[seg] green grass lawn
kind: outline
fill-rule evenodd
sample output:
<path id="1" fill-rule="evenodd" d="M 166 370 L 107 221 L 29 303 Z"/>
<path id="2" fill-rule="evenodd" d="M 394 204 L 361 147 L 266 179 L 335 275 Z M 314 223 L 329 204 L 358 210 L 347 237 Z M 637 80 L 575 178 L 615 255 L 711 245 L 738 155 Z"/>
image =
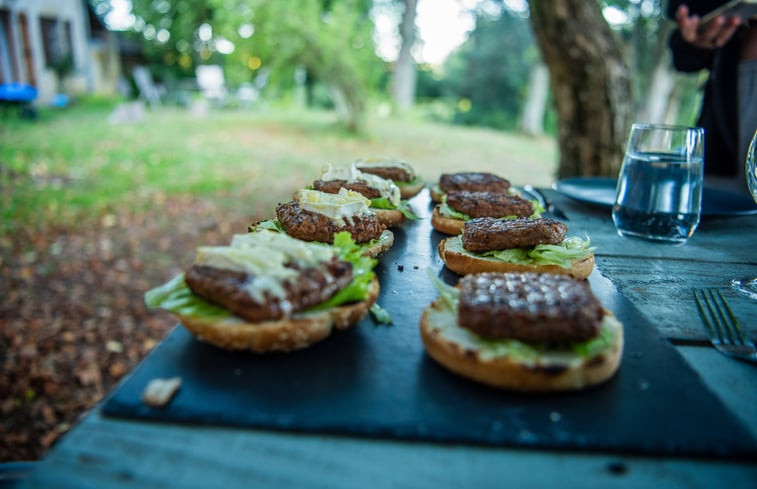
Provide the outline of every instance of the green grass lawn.
<path id="1" fill-rule="evenodd" d="M 391 155 L 407 160 L 428 181 L 436 180 L 442 172 L 467 170 L 492 171 L 518 184 L 548 185 L 552 180 L 557 162 L 555 141 L 549 138 L 532 138 L 513 133 L 388 118 L 372 118 L 364 135 L 344 133 L 331 113 L 269 110 L 260 112 L 214 110 L 201 118 L 179 108 L 149 109 L 143 122 L 114 125 L 108 122 L 111 106 L 86 104 L 59 111 L 44 111 L 37 121 L 22 121 L 7 113 L 0 121 L 0 179 L 3 232 L 22 226 L 73 226 L 85 219 L 124 209 L 136 212 L 174 197 L 209 199 L 225 210 L 250 216 L 269 217 L 276 202 L 288 200 L 293 191 L 317 179 L 324 164 L 344 164 L 367 155 Z"/>

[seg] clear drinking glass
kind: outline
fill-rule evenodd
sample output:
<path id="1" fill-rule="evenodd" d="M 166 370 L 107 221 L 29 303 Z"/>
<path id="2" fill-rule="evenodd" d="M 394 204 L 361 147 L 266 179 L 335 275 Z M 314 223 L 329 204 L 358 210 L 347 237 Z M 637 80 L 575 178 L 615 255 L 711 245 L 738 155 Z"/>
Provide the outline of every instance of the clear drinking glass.
<path id="1" fill-rule="evenodd" d="M 704 132 L 702 128 L 638 123 L 632 126 L 623 163 L 618 177 L 616 197 L 612 212 L 613 220 L 620 236 L 641 238 L 662 243 L 683 244 L 692 236 L 700 221 L 703 178 L 703 158 Z"/>
<path id="2" fill-rule="evenodd" d="M 757 130 L 756 130 L 748 149 L 746 157 L 745 168 L 747 184 L 753 199 L 757 204 Z M 732 288 L 757 300 L 757 277 L 749 277 L 745 278 L 732 280 Z"/>

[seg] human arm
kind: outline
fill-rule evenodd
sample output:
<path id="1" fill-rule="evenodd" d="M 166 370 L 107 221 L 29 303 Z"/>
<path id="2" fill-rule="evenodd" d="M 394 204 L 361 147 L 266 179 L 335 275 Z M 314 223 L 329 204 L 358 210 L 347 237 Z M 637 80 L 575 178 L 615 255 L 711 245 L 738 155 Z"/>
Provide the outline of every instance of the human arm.
<path id="1" fill-rule="evenodd" d="M 668 5 L 668 15 L 675 20 L 678 27 L 671 36 L 669 44 L 675 68 L 680 71 L 691 72 L 711 67 L 714 50 L 726 44 L 731 38 L 741 24 L 739 17 L 731 17 L 719 16 L 702 26 L 700 15 L 714 8 L 712 4 L 704 6 L 701 2 L 693 1 L 691 7 L 686 3 L 679 1 L 671 1 Z"/>

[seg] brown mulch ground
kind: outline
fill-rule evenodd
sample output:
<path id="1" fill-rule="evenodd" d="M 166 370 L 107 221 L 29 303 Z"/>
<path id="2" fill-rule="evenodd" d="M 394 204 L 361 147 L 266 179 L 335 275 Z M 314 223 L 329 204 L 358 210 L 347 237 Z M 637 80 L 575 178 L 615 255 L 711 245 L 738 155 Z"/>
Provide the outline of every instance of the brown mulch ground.
<path id="1" fill-rule="evenodd" d="M 180 272 L 192 259 L 195 247 L 200 244 L 226 244 L 232 233 L 245 232 L 250 219 L 218 212 L 207 202 L 177 200 L 162 202 L 146 213 L 113 212 L 78 223 L 75 229 L 59 228 L 42 230 L 29 228 L 10 236 L 0 236 L 0 360 L 3 374 L 0 379 L 0 461 L 37 460 L 92 407 L 161 340 L 176 323 L 175 318 L 167 313 L 148 310 L 143 301 L 144 292 Z"/>

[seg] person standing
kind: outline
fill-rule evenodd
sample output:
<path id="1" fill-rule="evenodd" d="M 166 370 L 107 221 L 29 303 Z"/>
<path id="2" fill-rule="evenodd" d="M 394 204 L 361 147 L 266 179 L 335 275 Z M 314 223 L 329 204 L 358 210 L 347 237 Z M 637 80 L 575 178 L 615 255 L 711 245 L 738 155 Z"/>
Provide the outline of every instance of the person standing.
<path id="1" fill-rule="evenodd" d="M 695 72 L 706 69 L 709 73 L 697 125 L 705 128 L 705 181 L 709 186 L 741 192 L 748 192 L 745 181 L 744 163 L 748 145 L 757 125 L 757 26 L 754 20 L 745 22 L 737 17 L 720 16 L 703 26 L 701 19 L 705 14 L 724 4 L 728 0 L 669 0 L 667 8 L 667 15 L 676 21 L 677 27 L 669 39 L 669 45 L 675 70 L 686 72 Z"/>

